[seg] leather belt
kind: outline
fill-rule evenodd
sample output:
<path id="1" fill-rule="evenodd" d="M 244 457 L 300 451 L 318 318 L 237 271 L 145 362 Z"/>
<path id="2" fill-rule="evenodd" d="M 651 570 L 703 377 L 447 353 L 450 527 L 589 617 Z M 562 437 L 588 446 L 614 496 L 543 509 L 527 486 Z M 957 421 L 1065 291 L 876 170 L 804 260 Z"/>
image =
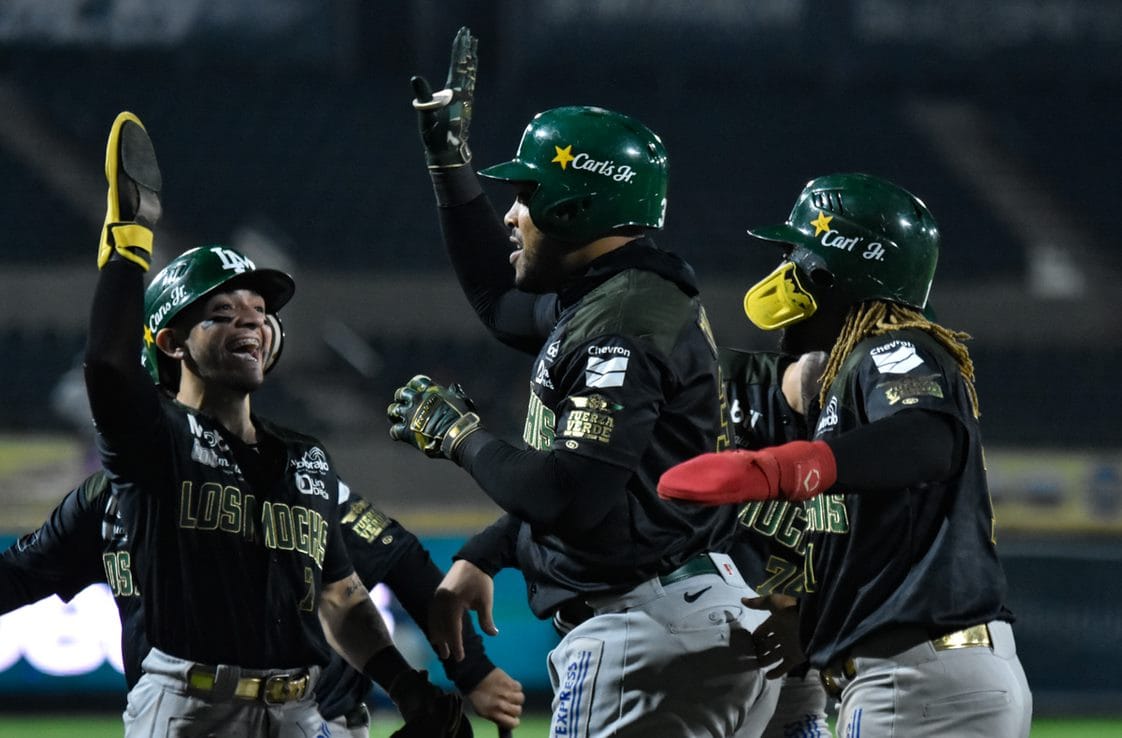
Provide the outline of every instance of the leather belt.
<path id="1" fill-rule="evenodd" d="M 243 677 L 238 679 L 232 696 L 241 699 L 255 701 L 259 700 L 268 704 L 280 704 L 302 699 L 308 690 L 309 675 L 305 672 L 294 674 L 283 674 L 264 677 Z M 187 679 L 188 686 L 196 692 L 209 693 L 214 691 L 217 677 L 215 668 L 197 665 L 190 668 Z"/>
<path id="2" fill-rule="evenodd" d="M 659 582 L 665 586 L 702 574 L 712 573 L 721 574 L 716 565 L 706 553 L 690 559 L 676 569 L 659 577 Z"/>
<path id="3" fill-rule="evenodd" d="M 929 640 L 935 651 L 955 650 L 964 648 L 983 647 L 992 648 L 992 641 L 987 624 L 979 624 Z M 856 657 L 851 656 L 820 670 L 820 677 L 826 691 L 832 698 L 838 698 L 846 686 L 857 676 Z"/>

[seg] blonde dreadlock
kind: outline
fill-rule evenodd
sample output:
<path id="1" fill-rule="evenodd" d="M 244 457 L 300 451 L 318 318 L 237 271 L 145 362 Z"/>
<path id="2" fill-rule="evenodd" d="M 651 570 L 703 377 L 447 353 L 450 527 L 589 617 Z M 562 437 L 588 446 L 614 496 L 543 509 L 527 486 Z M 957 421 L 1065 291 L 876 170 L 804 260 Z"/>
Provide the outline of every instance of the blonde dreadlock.
<path id="1" fill-rule="evenodd" d="M 845 359 L 859 342 L 867 337 L 881 335 L 897 329 L 913 328 L 925 331 L 938 341 L 954 358 L 965 381 L 975 419 L 980 416 L 979 404 L 974 382 L 974 366 L 964 342 L 971 337 L 966 333 L 954 331 L 927 320 L 920 312 L 896 303 L 879 300 L 874 300 L 856 304 L 850 309 L 842 329 L 831 351 L 821 380 L 820 403 L 825 406 L 828 390 L 838 373 Z"/>

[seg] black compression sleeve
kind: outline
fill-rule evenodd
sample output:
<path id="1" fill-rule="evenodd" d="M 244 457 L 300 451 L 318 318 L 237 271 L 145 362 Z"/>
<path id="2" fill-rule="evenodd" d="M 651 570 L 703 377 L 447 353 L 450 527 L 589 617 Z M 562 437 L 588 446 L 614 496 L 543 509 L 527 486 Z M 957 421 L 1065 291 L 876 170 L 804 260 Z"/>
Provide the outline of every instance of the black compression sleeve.
<path id="1" fill-rule="evenodd" d="M 395 544 L 405 548 L 383 580 L 417 625 L 429 636 L 428 619 L 434 593 L 443 578 L 443 574 L 432 560 L 430 555 L 413 534 L 401 527 L 398 532 Z M 466 694 L 473 690 L 485 676 L 494 669 L 494 664 L 488 660 L 484 652 L 482 639 L 472 626 L 470 616 L 465 613 L 462 630 L 465 658 L 461 661 L 446 659 L 441 660 L 445 672 L 461 692 Z"/>
<path id="2" fill-rule="evenodd" d="M 447 252 L 464 294 L 479 318 L 492 334 L 504 343 L 526 353 L 536 353 L 556 318 L 556 299 L 554 295 L 542 296 L 521 292 L 514 287 L 513 270 L 508 260 L 513 247 L 508 232 L 484 194 L 467 203 L 459 206 L 439 209 L 440 221 Z"/>
<path id="3" fill-rule="evenodd" d="M 482 194 L 482 188 L 474 171 L 469 165 L 447 169 L 429 170 L 438 206 L 444 208 L 457 206 L 469 202 Z"/>
<path id="4" fill-rule="evenodd" d="M 604 462 L 570 453 L 516 448 L 485 430 L 480 430 L 467 437 L 459 459 L 460 465 L 471 474 L 490 498 L 506 511 L 529 524 L 559 533 L 577 534 L 589 531 L 607 515 L 626 495 L 626 484 L 632 475 L 629 470 Z"/>
<path id="5" fill-rule="evenodd" d="M 927 410 L 915 409 L 900 412 L 886 418 L 826 440 L 835 457 L 838 483 L 853 491 L 892 491 L 926 482 L 942 481 L 958 473 L 965 462 L 966 432 L 961 423 L 951 415 Z"/>
<path id="6" fill-rule="evenodd" d="M 521 523 L 517 518 L 508 514 L 503 516 L 486 528 L 470 538 L 454 556 L 454 560 L 466 560 L 492 577 L 502 569 L 516 566 L 516 546 Z"/>
<path id="7" fill-rule="evenodd" d="M 158 397 L 156 388 L 139 363 L 143 321 L 143 272 L 137 265 L 123 261 L 109 261 L 99 274 L 90 315 L 87 344 L 84 359 L 84 373 L 93 417 L 100 431 L 109 436 L 121 433 L 142 436 L 149 430 L 137 425 L 157 416 Z"/>

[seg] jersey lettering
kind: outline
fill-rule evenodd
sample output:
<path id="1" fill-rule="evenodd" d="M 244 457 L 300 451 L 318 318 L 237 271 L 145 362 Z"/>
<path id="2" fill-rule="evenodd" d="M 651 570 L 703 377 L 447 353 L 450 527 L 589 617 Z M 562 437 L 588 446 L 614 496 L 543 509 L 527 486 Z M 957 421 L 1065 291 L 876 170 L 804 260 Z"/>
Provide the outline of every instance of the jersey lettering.
<path id="1" fill-rule="evenodd" d="M 530 447 L 539 450 L 547 450 L 551 448 L 555 439 L 556 417 L 554 411 L 547 407 L 535 393 L 531 391 L 524 430 L 523 438 Z"/>
<path id="2" fill-rule="evenodd" d="M 726 384 L 724 380 L 722 371 L 718 366 L 717 371 L 717 381 L 720 424 L 720 431 L 717 437 L 715 450 L 719 452 L 731 448 L 732 444 L 732 435 L 730 424 L 732 417 L 732 411 L 730 410 Z"/>
<path id="3" fill-rule="evenodd" d="M 812 593 L 817 591 L 817 581 L 814 574 L 814 559 L 816 551 L 813 543 L 808 543 L 804 554 L 803 563 L 803 583 L 805 593 Z"/>
<path id="4" fill-rule="evenodd" d="M 741 511 L 739 517 L 741 525 L 774 540 L 801 555 L 806 547 L 804 538 L 807 514 L 802 505 L 796 505 L 784 500 L 748 503 Z"/>
<path id="5" fill-rule="evenodd" d="M 126 597 L 139 596 L 140 592 L 135 585 L 131 570 L 131 557 L 129 551 L 107 551 L 102 554 L 103 564 L 106 576 L 106 580 L 114 597 Z"/>
<path id="6" fill-rule="evenodd" d="M 792 562 L 777 556 L 771 555 L 768 560 L 765 569 L 771 576 L 759 585 L 756 589 L 759 595 L 765 595 L 779 593 L 796 596 L 804 593 L 803 572 L 798 562 Z"/>
<path id="7" fill-rule="evenodd" d="M 836 494 L 820 495 L 803 502 L 807 519 L 806 529 L 810 531 L 840 534 L 847 534 L 849 530 L 848 516 L 844 501 L 844 495 Z"/>
<path id="8" fill-rule="evenodd" d="M 295 550 L 308 556 L 321 568 L 326 549 L 328 522 L 318 511 L 301 506 L 267 501 L 262 505 L 258 519 L 256 498 L 249 494 L 243 495 L 238 487 L 210 482 L 202 484 L 196 496 L 192 481 L 184 481 L 181 489 L 178 524 L 181 529 L 194 530 L 217 530 L 224 533 L 238 534 L 250 541 L 262 540 L 266 548 L 286 551 Z M 257 522 L 260 518 L 263 535 L 259 540 L 257 534 Z"/>

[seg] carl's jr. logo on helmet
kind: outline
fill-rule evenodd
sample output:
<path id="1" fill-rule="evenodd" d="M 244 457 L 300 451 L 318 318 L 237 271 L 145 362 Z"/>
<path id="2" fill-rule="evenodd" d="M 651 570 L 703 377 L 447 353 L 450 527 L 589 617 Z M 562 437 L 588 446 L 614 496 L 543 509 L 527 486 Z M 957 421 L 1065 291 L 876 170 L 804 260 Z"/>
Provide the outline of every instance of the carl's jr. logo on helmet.
<path id="1" fill-rule="evenodd" d="M 612 160 L 596 160 L 583 153 L 573 155 L 571 144 L 565 147 L 555 146 L 556 155 L 550 162 L 560 164 L 562 170 L 566 170 L 571 163 L 574 169 L 595 173 L 610 178 L 614 181 L 630 183 L 636 172 L 630 165 L 621 165 Z"/>
<path id="2" fill-rule="evenodd" d="M 814 226 L 816 239 L 821 234 L 820 242 L 822 246 L 852 252 L 864 239 L 859 236 L 847 237 L 838 231 L 831 228 L 830 223 L 834 216 L 828 216 L 820 210 L 817 217 L 808 224 Z M 867 260 L 884 261 L 886 250 L 882 243 L 874 241 L 864 246 L 861 254 L 862 258 Z"/>

